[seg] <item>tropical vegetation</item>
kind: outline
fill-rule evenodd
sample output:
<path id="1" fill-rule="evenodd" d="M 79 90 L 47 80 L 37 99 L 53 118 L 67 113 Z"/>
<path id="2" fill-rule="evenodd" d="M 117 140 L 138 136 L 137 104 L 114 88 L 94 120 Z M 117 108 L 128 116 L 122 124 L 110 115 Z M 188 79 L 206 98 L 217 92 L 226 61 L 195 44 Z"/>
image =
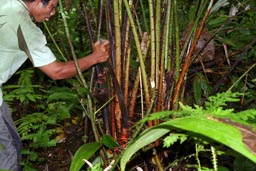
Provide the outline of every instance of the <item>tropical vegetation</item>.
<path id="1" fill-rule="evenodd" d="M 74 60 L 91 53 L 91 44 L 98 40 L 108 39 L 111 43 L 111 58 L 106 63 L 97 65 L 83 73 L 77 68 L 79 74 L 75 78 L 59 81 L 53 81 L 32 66 L 28 60 L 4 87 L 4 98 L 12 109 L 23 143 L 23 159 L 22 163 L 24 171 L 49 170 L 68 170 L 72 171 L 87 170 L 101 171 L 114 170 L 157 170 L 161 171 L 170 170 L 230 171 L 235 170 L 252 171 L 256 169 L 256 108 L 256 79 L 255 75 L 256 57 L 256 2 L 252 0 L 194 0 L 190 1 L 180 0 L 114 0 L 80 1 L 59 0 L 58 12 L 51 21 L 39 25 L 47 36 L 48 44 L 60 61 Z"/>

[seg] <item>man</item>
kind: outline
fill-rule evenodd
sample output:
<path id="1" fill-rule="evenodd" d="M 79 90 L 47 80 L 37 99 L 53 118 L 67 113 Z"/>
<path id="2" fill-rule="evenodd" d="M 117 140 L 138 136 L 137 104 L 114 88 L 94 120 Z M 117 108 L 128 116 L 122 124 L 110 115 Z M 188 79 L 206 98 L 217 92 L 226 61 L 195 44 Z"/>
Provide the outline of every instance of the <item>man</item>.
<path id="1" fill-rule="evenodd" d="M 56 11 L 55 10 L 58 4 L 58 0 L 0 0 L 0 78 L 0 170 L 2 169 L 14 171 L 20 170 L 20 153 L 21 145 L 19 136 L 15 127 L 9 110 L 3 100 L 1 87 L 18 69 L 25 61 L 28 57 L 32 61 L 33 65 L 41 70 L 52 79 L 56 80 L 69 78 L 74 76 L 77 74 L 77 70 L 73 61 L 65 62 L 58 62 L 52 52 L 46 45 L 46 41 L 45 37 L 39 28 L 35 24 L 33 21 L 39 22 L 48 21 L 50 17 L 54 15 Z M 98 63 L 105 62 L 109 57 L 109 41 L 104 41 L 100 42 L 96 42 L 93 46 L 93 52 L 89 55 L 78 59 L 80 70 L 83 71 Z"/>

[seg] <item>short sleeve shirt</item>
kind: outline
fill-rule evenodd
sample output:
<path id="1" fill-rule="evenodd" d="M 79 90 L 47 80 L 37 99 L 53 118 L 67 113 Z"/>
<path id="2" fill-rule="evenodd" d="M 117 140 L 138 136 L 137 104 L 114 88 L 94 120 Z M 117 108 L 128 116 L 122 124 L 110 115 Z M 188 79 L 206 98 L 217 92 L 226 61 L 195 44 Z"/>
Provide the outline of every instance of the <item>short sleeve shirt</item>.
<path id="1" fill-rule="evenodd" d="M 26 6 L 21 0 L 0 0 L 0 62 L 0 106 L 3 100 L 1 87 L 18 69 L 26 60 L 28 57 L 24 51 L 20 50 L 18 42 L 17 31 L 19 25 L 21 29 L 32 58 L 33 64 L 36 67 L 44 66 L 53 62 L 57 59 L 52 52 L 46 45 L 47 44 L 46 39 L 39 27 L 35 25 L 30 16 Z"/>

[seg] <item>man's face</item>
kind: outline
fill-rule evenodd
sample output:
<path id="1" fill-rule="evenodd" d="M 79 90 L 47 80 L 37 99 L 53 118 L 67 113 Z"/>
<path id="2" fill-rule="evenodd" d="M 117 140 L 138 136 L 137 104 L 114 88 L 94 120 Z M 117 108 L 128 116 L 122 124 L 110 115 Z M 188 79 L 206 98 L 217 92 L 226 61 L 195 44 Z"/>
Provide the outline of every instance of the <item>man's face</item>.
<path id="1" fill-rule="evenodd" d="M 53 17 L 51 16 L 55 15 L 57 4 L 58 6 L 58 0 L 50 0 L 48 4 L 46 5 L 42 5 L 44 4 L 40 1 L 42 0 L 36 0 L 34 6 L 34 7 L 31 14 L 36 22 L 39 22 L 48 21 L 50 17 Z"/>

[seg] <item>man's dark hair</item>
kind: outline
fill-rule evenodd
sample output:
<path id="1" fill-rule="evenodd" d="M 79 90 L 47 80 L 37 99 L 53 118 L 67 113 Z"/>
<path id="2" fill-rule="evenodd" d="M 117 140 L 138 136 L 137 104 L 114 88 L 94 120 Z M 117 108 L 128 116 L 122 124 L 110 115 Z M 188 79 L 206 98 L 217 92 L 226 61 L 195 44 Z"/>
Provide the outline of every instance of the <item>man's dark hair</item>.
<path id="1" fill-rule="evenodd" d="M 46 7 L 46 4 L 47 6 L 50 0 L 41 0 L 44 6 L 45 5 Z M 22 0 L 25 2 L 34 2 L 36 0 Z"/>

